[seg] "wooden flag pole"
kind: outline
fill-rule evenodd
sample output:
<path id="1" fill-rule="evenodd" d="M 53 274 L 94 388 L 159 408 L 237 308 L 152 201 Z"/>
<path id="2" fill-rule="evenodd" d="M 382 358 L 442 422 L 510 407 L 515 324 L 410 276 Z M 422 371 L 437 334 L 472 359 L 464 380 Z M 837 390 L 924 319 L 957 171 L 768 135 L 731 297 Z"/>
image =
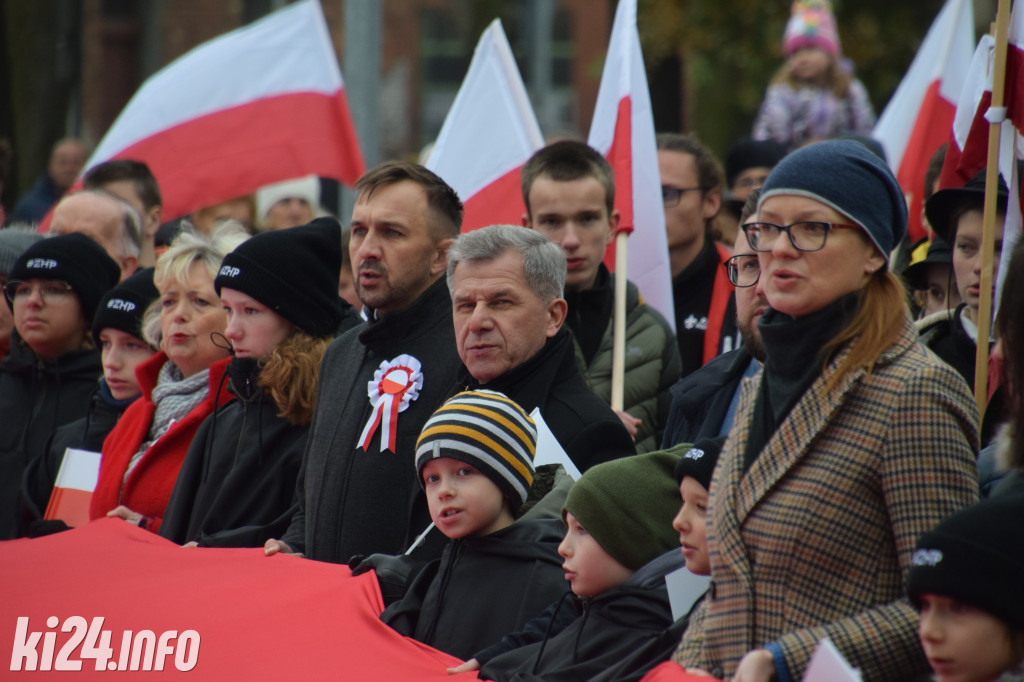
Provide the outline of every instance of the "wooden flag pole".
<path id="1" fill-rule="evenodd" d="M 978 334 L 976 348 L 975 383 L 974 388 L 980 423 L 984 416 L 987 401 L 989 340 L 991 330 L 992 314 L 994 235 L 999 172 L 998 168 L 1000 135 L 1002 116 L 996 116 L 990 123 L 985 186 L 979 311 L 977 320 Z M 1001 109 L 1004 105 L 1005 81 L 1010 0 L 999 0 L 995 25 L 995 51 L 993 69 L 993 86 L 991 104 L 993 110 Z"/>
<path id="2" fill-rule="evenodd" d="M 627 242 L 629 230 L 620 228 L 615 237 L 615 279 L 613 325 L 613 350 L 610 404 L 613 410 L 623 411 L 624 384 L 624 366 L 626 319 L 627 263 Z"/>

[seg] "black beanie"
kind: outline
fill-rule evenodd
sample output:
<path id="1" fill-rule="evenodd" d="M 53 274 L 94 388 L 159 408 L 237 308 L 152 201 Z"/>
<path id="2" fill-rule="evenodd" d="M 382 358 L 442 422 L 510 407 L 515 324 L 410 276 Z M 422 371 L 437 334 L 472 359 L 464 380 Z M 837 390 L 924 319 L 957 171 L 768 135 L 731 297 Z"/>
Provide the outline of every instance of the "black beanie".
<path id="1" fill-rule="evenodd" d="M 342 318 L 342 302 L 338 294 L 338 288 L 342 258 L 341 249 L 341 227 L 337 220 L 330 218 L 318 218 L 307 225 L 262 233 L 250 238 L 225 256 L 214 284 L 219 296 L 224 286 L 250 296 L 313 336 L 322 337 L 335 334 Z"/>
<path id="2" fill-rule="evenodd" d="M 955 513 L 921 536 L 912 557 L 908 580 L 908 596 L 917 605 L 924 594 L 932 594 L 951 598 L 989 613 L 1005 622 L 1013 629 L 1024 629 L 1024 590 L 1019 589 L 1021 578 L 1024 574 L 1024 492 L 1013 491 L 1004 495 L 987 499 Z"/>
<path id="3" fill-rule="evenodd" d="M 705 439 L 698 441 L 691 445 L 682 445 L 676 446 L 669 451 L 682 455 L 675 467 L 675 476 L 677 484 L 681 484 L 683 478 L 689 476 L 694 479 L 706 489 L 710 488 L 713 473 L 726 437 L 720 436 L 712 439 Z"/>
<path id="4" fill-rule="evenodd" d="M 729 151 L 725 165 L 727 186 L 731 188 L 740 174 L 747 169 L 760 167 L 773 168 L 787 154 L 786 147 L 773 140 L 753 140 L 748 138 L 740 141 Z"/>
<path id="5" fill-rule="evenodd" d="M 93 320 L 92 332 L 94 339 L 98 339 L 100 331 L 106 328 L 112 328 L 144 340 L 142 329 L 142 321 L 144 313 L 150 304 L 160 296 L 154 282 L 154 268 L 150 267 L 138 271 L 109 291 L 101 300 Z"/>
<path id="6" fill-rule="evenodd" d="M 9 275 L 9 280 L 26 280 L 33 279 L 62 280 L 68 283 L 77 296 L 85 319 L 92 320 L 100 300 L 106 292 L 117 284 L 120 278 L 120 267 L 97 242 L 82 233 L 70 233 L 41 240 L 27 249 L 18 259 Z"/>

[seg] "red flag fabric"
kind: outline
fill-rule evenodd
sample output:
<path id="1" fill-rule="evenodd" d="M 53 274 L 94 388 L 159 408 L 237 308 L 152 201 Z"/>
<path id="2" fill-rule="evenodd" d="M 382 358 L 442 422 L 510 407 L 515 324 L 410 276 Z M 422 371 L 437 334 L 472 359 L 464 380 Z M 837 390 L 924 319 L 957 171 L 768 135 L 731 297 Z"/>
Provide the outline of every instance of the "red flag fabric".
<path id="1" fill-rule="evenodd" d="M 457 191 L 464 204 L 463 233 L 493 224 L 520 224 L 525 210 L 520 184 L 521 166 L 545 143 L 500 20 L 495 19 L 481 36 L 466 76 L 426 162 L 426 167 L 435 172 Z"/>
<path id="2" fill-rule="evenodd" d="M 992 85 L 992 60 L 994 52 L 994 39 L 989 35 L 983 35 L 976 48 L 958 102 L 941 175 L 940 184 L 942 188 L 961 187 L 987 163 L 989 124 L 984 117 L 991 105 Z"/>
<path id="3" fill-rule="evenodd" d="M 98 670 L 147 670 L 199 680 L 261 679 L 438 681 L 476 678 L 474 673 L 449 676 L 444 669 L 461 661 L 396 633 L 378 619 L 383 603 L 373 574 L 352 577 L 347 567 L 280 555 L 265 558 L 262 549 L 186 549 L 118 519 L 102 519 L 77 529 L 37 539 L 2 542 L 4 599 L 0 603 L 0 661 L 10 661 L 10 671 L 36 670 L 31 677 L 53 675 L 63 679 L 92 679 Z M 78 673 L 58 671 L 82 663 Z"/>
<path id="4" fill-rule="evenodd" d="M 970 0 L 948 0 L 935 19 L 909 69 L 877 122 L 873 134 L 885 147 L 892 168 L 908 200 L 910 237 L 915 242 L 926 235 L 921 220 L 924 177 L 930 160 L 936 149 L 948 140 L 955 113 L 957 99 L 963 89 L 974 42 L 973 8 Z"/>
<path id="5" fill-rule="evenodd" d="M 200 45 L 149 78 L 128 103 L 86 164 L 86 170 L 109 159 L 134 159 L 146 162 L 159 182 L 164 201 L 163 218 L 168 220 L 187 215 L 194 210 L 253 192 L 262 185 L 315 173 L 351 185 L 363 172 L 364 164 L 350 116 L 340 70 L 318 0 L 301 0 L 260 20 Z"/>
<path id="6" fill-rule="evenodd" d="M 673 662 L 669 661 L 661 664 L 653 669 L 641 679 L 641 682 L 707 682 L 719 679 L 717 678 L 689 674 L 681 666 Z"/>
<path id="7" fill-rule="evenodd" d="M 636 0 L 620 0 L 617 8 L 588 143 L 607 157 L 614 170 L 616 188 L 615 207 L 620 213 L 620 229 L 633 230 L 629 241 L 627 277 L 637 285 L 647 303 L 657 309 L 674 328 L 675 317 L 671 285 L 671 279 L 652 111 L 636 21 Z M 614 270 L 614 242 L 606 253 L 605 264 Z"/>

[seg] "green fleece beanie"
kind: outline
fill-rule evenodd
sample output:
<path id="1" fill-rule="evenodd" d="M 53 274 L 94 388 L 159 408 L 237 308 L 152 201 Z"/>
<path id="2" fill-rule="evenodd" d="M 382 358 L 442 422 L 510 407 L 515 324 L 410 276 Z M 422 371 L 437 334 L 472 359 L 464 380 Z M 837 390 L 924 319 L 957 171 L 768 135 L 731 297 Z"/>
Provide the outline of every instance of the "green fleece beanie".
<path id="1" fill-rule="evenodd" d="M 682 502 L 674 474 L 675 467 L 682 453 L 660 451 L 641 455 L 631 456 L 596 465 L 590 469 L 574 484 L 567 497 L 562 513 L 563 521 L 570 512 L 604 550 L 625 567 L 636 570 L 660 555 L 678 546 L 678 534 L 671 526 Z"/>

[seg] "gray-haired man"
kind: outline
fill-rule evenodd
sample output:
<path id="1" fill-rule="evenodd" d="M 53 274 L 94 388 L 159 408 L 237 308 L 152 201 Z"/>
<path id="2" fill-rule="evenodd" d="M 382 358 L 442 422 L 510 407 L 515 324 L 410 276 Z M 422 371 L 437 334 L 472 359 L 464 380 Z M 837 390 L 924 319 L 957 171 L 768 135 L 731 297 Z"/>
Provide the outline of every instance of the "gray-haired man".
<path id="1" fill-rule="evenodd" d="M 551 430 L 581 472 L 598 463 L 637 452 L 631 438 L 616 414 L 590 390 L 578 372 L 573 341 L 564 326 L 567 305 L 563 297 L 567 261 L 561 249 L 534 231 L 518 226 L 496 225 L 462 235 L 449 250 L 447 278 L 452 299 L 456 344 L 465 369 L 460 375 L 460 384 L 471 388 L 482 387 L 503 392 L 528 411 L 538 407 Z"/>

